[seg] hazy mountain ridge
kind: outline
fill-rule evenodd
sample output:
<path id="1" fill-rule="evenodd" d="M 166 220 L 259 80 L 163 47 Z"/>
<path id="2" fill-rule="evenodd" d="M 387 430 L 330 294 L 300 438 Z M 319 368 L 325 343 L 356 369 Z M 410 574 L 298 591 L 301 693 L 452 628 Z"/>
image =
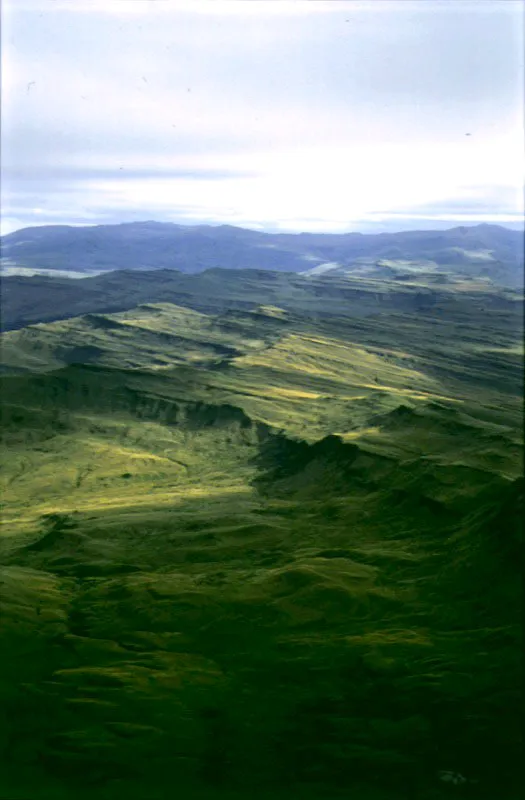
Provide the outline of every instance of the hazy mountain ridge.
<path id="1" fill-rule="evenodd" d="M 120 269 L 172 269 L 193 273 L 215 268 L 252 269 L 304 272 L 328 264 L 344 272 L 384 269 L 384 261 L 391 270 L 408 264 L 429 268 L 439 274 L 453 272 L 490 279 L 503 285 L 518 286 L 523 284 L 523 233 L 496 225 L 463 226 L 443 231 L 414 231 L 372 234 L 349 233 L 339 234 L 286 234 L 264 233 L 231 226 L 185 226 L 172 223 L 145 222 L 84 227 L 46 226 L 22 229 L 1 238 L 2 265 L 4 269 L 66 270 L 79 273 Z"/>

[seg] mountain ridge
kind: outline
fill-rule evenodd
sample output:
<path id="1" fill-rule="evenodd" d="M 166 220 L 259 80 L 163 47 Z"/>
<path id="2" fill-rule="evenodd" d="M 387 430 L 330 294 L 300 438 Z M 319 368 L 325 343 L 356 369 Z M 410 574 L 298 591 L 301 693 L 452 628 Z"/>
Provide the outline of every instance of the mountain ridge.
<path id="1" fill-rule="evenodd" d="M 497 225 L 456 226 L 447 230 L 412 230 L 393 233 L 278 233 L 262 232 L 229 225 L 189 225 L 147 221 L 89 226 L 44 226 L 23 228 L 0 238 L 1 267 L 7 275 L 19 270 L 66 271 L 79 275 L 123 269 L 169 269 L 191 274 L 213 268 L 252 269 L 307 273 L 319 268 L 336 269 L 343 274 L 384 274 L 385 270 L 425 269 L 440 275 L 450 273 L 482 277 L 503 285 L 518 286 L 522 283 L 523 255 L 523 233 Z"/>
<path id="2" fill-rule="evenodd" d="M 455 306 L 464 305 L 465 300 L 475 301 L 478 307 L 510 312 L 523 304 L 523 296 L 516 290 L 468 279 L 436 284 L 424 274 L 415 274 L 404 280 L 378 279 L 361 275 L 301 275 L 297 273 L 250 269 L 223 269 L 215 268 L 191 275 L 175 270 L 116 270 L 78 279 L 43 275 L 14 275 L 2 277 L 2 329 L 10 330 L 41 322 L 48 322 L 87 313 L 107 313 L 122 312 L 142 303 L 156 303 L 165 301 L 206 313 L 236 309 L 249 310 L 258 304 L 276 305 L 291 311 L 298 308 L 316 314 L 320 302 L 330 300 L 330 305 L 322 312 L 360 317 L 386 308 L 410 311 L 445 308 L 452 314 Z"/>

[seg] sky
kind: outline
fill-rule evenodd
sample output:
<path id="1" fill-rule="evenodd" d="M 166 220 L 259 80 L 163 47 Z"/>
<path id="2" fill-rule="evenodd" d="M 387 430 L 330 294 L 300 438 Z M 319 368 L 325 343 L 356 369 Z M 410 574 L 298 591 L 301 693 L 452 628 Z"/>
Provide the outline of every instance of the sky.
<path id="1" fill-rule="evenodd" d="M 523 220 L 524 144 L 524 1 L 516 0 L 155 0 L 2 0 L 1 233 L 33 225 L 114 223 L 153 220 L 189 224 L 231 224 L 266 231 L 373 232 L 494 222 L 514 227 Z"/>

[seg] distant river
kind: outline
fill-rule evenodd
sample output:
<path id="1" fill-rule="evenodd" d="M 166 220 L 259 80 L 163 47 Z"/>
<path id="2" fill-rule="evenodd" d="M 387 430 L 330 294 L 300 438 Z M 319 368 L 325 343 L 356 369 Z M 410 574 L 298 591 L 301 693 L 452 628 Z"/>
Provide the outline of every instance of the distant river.
<path id="1" fill-rule="evenodd" d="M 77 278 L 77 279 L 96 276 L 108 270 L 92 270 L 81 272 L 65 270 L 53 270 L 41 268 L 29 268 L 13 266 L 0 266 L 0 275 L 7 276 L 21 275 L 29 277 L 37 275 L 41 275 L 49 277 L 65 278 Z"/>

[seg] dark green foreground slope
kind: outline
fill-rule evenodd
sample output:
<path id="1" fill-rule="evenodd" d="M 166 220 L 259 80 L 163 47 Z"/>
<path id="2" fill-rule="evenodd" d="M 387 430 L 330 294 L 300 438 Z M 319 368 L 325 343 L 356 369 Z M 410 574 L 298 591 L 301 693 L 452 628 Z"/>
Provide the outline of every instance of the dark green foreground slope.
<path id="1" fill-rule="evenodd" d="M 520 582 L 522 475 L 520 318 L 497 312 L 450 315 L 383 313 L 369 319 L 313 317 L 266 307 L 209 316 L 164 303 L 113 315 L 92 315 L 8 333 L 4 352 L 11 374 L 3 378 L 3 465 L 2 608 L 0 673 L 2 798 L 146 798 L 351 797 L 361 800 L 464 797 L 520 797 Z M 456 785 L 440 780 L 440 771 L 460 772 L 466 782 Z M 80 346 L 89 348 L 89 364 L 78 364 Z"/>

